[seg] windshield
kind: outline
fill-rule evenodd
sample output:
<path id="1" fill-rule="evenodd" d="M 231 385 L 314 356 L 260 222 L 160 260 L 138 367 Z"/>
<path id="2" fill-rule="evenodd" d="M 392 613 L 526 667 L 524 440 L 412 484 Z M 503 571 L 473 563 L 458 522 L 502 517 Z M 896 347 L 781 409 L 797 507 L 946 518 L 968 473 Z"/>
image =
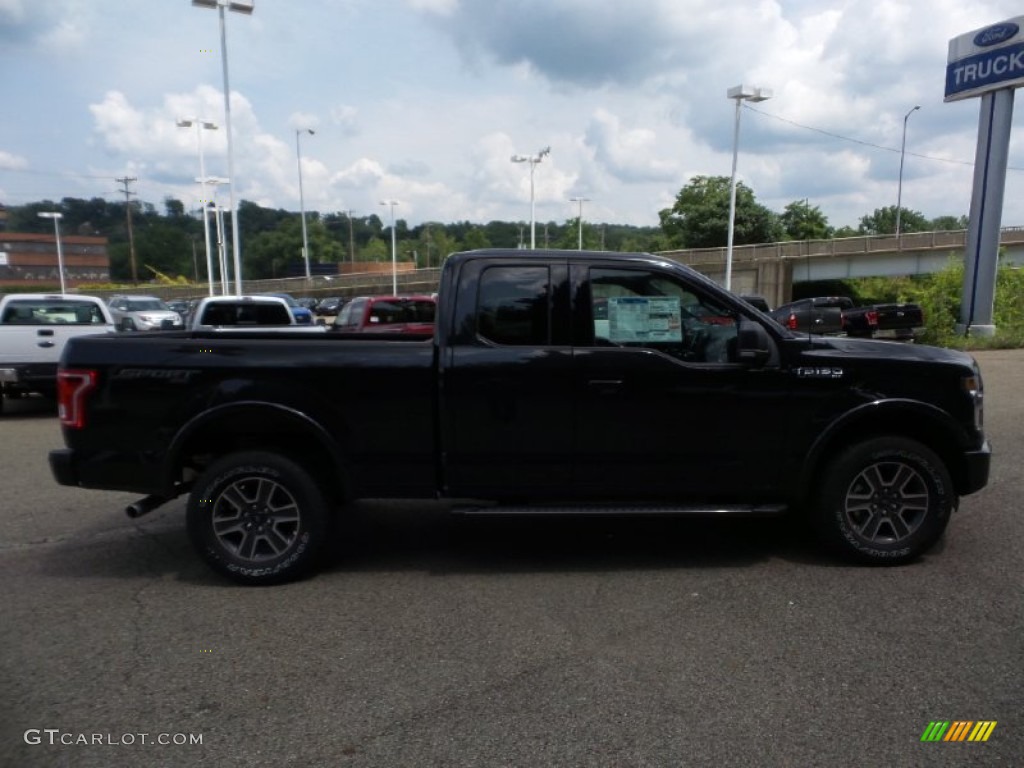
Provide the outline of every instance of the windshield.
<path id="1" fill-rule="evenodd" d="M 142 311 L 151 311 L 168 310 L 167 306 L 162 300 L 156 299 L 135 299 L 127 301 L 127 311 L 135 312 Z"/>

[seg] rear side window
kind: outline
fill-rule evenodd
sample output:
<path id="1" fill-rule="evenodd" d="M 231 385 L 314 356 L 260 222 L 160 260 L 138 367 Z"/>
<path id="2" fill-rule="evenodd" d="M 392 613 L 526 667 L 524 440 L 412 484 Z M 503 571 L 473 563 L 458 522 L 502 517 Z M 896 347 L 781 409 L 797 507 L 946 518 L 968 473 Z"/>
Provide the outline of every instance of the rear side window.
<path id="1" fill-rule="evenodd" d="M 98 306 L 90 302 L 67 300 L 26 300 L 14 300 L 8 303 L 0 320 L 4 324 L 37 325 L 63 324 L 80 325 L 104 324 L 105 320 Z"/>
<path id="2" fill-rule="evenodd" d="M 291 325 L 291 318 L 287 307 L 276 303 L 253 303 L 249 304 L 214 303 L 207 306 L 203 315 L 202 324 L 211 326 L 258 325 Z"/>
<path id="3" fill-rule="evenodd" d="M 542 346 L 550 344 L 550 275 L 548 266 L 526 267 L 519 266 L 507 267 L 489 267 L 481 274 L 477 306 L 477 331 L 480 336 L 497 344 Z"/>

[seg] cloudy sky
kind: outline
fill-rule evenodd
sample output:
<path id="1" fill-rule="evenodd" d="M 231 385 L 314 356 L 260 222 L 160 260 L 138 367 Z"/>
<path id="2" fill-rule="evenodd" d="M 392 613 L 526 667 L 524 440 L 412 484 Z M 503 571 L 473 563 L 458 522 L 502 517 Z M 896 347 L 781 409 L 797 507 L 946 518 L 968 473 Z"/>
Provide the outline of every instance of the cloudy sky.
<path id="1" fill-rule="evenodd" d="M 257 0 L 254 15 L 226 14 L 235 146 L 235 195 L 268 206 L 299 210 L 296 129 L 312 128 L 301 140 L 305 209 L 388 215 L 380 200 L 399 199 L 396 215 L 410 222 L 529 220 L 529 165 L 509 162 L 512 153 L 532 154 L 549 145 L 552 151 L 535 170 L 537 220 L 565 221 L 577 215 L 571 197 L 585 197 L 585 220 L 651 225 L 693 175 L 730 175 L 734 105 L 725 92 L 741 82 L 773 89 L 774 97 L 743 110 L 739 174 L 762 203 L 777 211 L 802 198 L 824 210 L 833 225 L 856 225 L 861 215 L 896 202 L 904 114 L 918 104 L 908 123 L 902 203 L 930 217 L 968 213 L 980 100 L 942 103 L 949 39 L 1022 13 L 1019 3 L 1006 0 L 610 0 Z M 199 116 L 221 124 L 222 130 L 203 132 L 207 174 L 227 176 L 219 28 L 216 11 L 193 7 L 188 0 L 0 0 L 0 60 L 5 108 L 0 124 L 0 204 L 13 205 L 62 196 L 119 198 L 116 177 L 135 176 L 138 198 L 160 206 L 168 195 L 199 205 L 197 133 L 175 126 L 176 118 Z M 1011 150 L 1003 225 L 1024 225 L 1024 149 L 1019 107 Z"/>

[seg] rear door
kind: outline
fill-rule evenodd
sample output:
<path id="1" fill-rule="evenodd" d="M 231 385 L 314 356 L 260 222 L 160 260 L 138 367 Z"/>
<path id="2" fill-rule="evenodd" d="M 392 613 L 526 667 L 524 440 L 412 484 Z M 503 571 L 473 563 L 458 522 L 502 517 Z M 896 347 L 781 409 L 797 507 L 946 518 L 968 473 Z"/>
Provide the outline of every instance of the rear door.
<path id="1" fill-rule="evenodd" d="M 522 258 L 471 260 L 462 265 L 457 285 L 466 286 L 455 299 L 453 327 L 441 364 L 442 430 L 445 493 L 450 496 L 514 499 L 523 498 L 553 498 L 572 493 L 574 386 L 572 374 L 573 356 L 569 327 L 568 270 L 565 260 L 526 256 Z"/>

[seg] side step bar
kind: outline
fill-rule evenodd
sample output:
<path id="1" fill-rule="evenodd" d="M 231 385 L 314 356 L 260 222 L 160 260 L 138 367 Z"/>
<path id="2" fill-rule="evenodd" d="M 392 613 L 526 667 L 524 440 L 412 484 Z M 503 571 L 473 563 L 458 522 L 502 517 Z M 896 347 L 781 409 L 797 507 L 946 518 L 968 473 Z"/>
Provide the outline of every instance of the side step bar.
<path id="1" fill-rule="evenodd" d="M 695 515 L 701 516 L 742 515 L 769 516 L 783 514 L 789 509 L 786 504 L 762 505 L 624 505 L 558 505 L 549 504 L 529 505 L 472 504 L 457 506 L 452 509 L 453 514 L 472 515 L 653 515 L 678 516 Z"/>

